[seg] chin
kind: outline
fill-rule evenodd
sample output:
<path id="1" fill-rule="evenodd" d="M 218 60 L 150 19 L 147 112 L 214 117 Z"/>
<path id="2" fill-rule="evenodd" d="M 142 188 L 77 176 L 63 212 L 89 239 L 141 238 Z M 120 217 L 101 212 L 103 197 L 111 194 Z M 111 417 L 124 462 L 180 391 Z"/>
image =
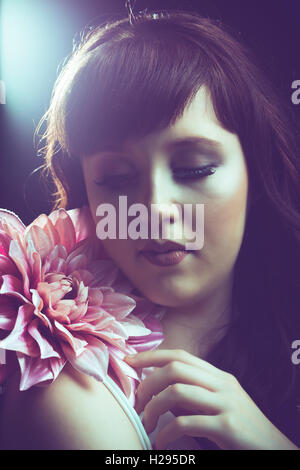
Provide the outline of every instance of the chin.
<path id="1" fill-rule="evenodd" d="M 199 295 L 199 291 L 193 293 L 185 291 L 181 291 L 177 289 L 167 289 L 163 290 L 158 288 L 157 289 L 145 292 L 143 295 L 147 297 L 150 301 L 156 304 L 161 305 L 165 307 L 182 307 L 190 305 L 193 301 L 197 294 Z"/>

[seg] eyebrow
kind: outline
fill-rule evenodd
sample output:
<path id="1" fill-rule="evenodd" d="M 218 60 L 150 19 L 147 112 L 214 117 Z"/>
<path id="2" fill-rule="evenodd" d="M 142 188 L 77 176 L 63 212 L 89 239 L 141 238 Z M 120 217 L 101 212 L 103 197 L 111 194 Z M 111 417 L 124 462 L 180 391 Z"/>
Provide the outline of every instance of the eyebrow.
<path id="1" fill-rule="evenodd" d="M 206 150 L 210 151 L 219 152 L 222 150 L 222 146 L 220 142 L 215 140 L 200 136 L 186 136 L 188 137 L 178 138 L 169 142 L 164 145 L 164 149 L 168 151 L 176 150 L 191 147 L 195 147 Z"/>
<path id="2" fill-rule="evenodd" d="M 173 151 L 190 148 L 197 148 L 201 150 L 209 151 L 219 153 L 221 153 L 222 149 L 222 144 L 218 141 L 201 136 L 187 136 L 185 137 L 177 138 L 168 142 L 163 145 L 163 149 L 166 151 Z M 97 151 L 102 152 L 119 152 L 126 153 L 126 151 L 122 145 L 118 143 L 108 143 L 100 146 L 102 147 Z"/>

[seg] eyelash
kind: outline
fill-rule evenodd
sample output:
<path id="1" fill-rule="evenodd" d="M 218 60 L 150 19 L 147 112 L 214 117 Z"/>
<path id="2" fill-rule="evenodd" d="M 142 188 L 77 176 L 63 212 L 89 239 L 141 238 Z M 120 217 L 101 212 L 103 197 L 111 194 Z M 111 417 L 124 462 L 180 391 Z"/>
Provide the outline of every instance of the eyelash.
<path id="1" fill-rule="evenodd" d="M 191 168 L 178 168 L 173 170 L 184 174 L 180 176 L 175 176 L 175 179 L 184 180 L 193 180 L 202 179 L 215 173 L 216 167 L 215 165 L 207 165 L 203 167 Z M 100 186 L 105 186 L 111 189 L 118 189 L 132 181 L 136 178 L 136 175 L 130 176 L 123 175 L 121 176 L 115 176 L 107 177 L 101 182 L 94 182 Z"/>
<path id="2" fill-rule="evenodd" d="M 201 179 L 211 175 L 215 173 L 216 167 L 215 165 L 207 165 L 203 167 L 191 168 L 178 168 L 177 171 L 185 173 L 181 176 L 177 177 L 179 179 Z"/>

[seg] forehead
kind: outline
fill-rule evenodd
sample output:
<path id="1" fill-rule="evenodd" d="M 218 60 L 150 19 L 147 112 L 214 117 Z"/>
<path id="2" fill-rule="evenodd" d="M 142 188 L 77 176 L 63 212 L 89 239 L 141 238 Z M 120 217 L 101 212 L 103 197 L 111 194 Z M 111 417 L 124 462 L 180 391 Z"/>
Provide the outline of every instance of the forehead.
<path id="1" fill-rule="evenodd" d="M 102 146 L 95 155 L 111 154 L 126 155 L 130 154 L 140 156 L 141 154 L 151 156 L 155 153 L 166 154 L 173 151 L 194 148 L 205 151 L 207 154 L 216 155 L 221 155 L 225 153 L 223 152 L 236 150 L 241 152 L 238 136 L 226 130 L 218 120 L 215 114 L 209 91 L 205 86 L 202 86 L 195 95 L 178 118 L 174 124 L 167 127 L 160 131 L 150 133 L 140 138 L 129 138 L 120 143 L 114 143 L 112 142 Z"/>
<path id="2" fill-rule="evenodd" d="M 217 142 L 223 128 L 217 119 L 215 114 L 208 89 L 204 86 L 202 86 L 191 101 L 186 107 L 174 124 L 169 126 L 161 131 L 151 133 L 141 138 L 130 138 L 121 143 L 109 143 L 103 146 L 98 150 L 101 152 L 125 152 L 135 149 L 143 149 L 147 148 L 150 150 L 159 147 L 166 151 L 171 150 L 175 147 L 185 145 L 190 146 L 198 144 L 213 147 L 217 145 Z"/>
<path id="3" fill-rule="evenodd" d="M 222 126 L 218 121 L 214 111 L 209 91 L 206 87 L 202 86 L 195 96 L 185 109 L 183 113 L 172 126 L 170 126 L 162 132 L 152 136 L 152 140 L 158 143 L 163 143 L 181 136 L 201 136 L 205 140 L 218 141 L 222 133 Z"/>
<path id="4" fill-rule="evenodd" d="M 140 139 L 131 140 L 127 140 L 122 147 L 124 151 L 137 149 L 143 151 L 147 150 L 151 152 L 158 149 L 166 153 L 174 149 L 192 147 L 202 148 L 208 151 L 216 152 L 220 151 L 226 147 L 231 147 L 237 144 L 238 137 L 227 130 L 223 126 L 218 120 L 214 110 L 209 91 L 205 86 L 202 86 L 174 124 L 161 131 L 150 134 Z"/>

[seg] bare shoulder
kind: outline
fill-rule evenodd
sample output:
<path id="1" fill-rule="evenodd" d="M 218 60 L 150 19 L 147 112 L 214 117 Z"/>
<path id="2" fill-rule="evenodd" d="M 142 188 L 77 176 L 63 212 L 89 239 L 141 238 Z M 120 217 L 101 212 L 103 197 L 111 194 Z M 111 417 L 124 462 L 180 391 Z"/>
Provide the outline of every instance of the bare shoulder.
<path id="1" fill-rule="evenodd" d="M 104 384 L 74 370 L 67 364 L 54 383 L 45 387 L 33 387 L 29 390 L 20 392 L 18 388 L 19 382 L 19 375 L 14 376 L 8 384 L 4 397 L 0 425 L 0 448 L 5 449 L 132 449 L 138 450 L 142 449 L 140 439 L 133 425 L 121 406 L 110 391 Z"/>

